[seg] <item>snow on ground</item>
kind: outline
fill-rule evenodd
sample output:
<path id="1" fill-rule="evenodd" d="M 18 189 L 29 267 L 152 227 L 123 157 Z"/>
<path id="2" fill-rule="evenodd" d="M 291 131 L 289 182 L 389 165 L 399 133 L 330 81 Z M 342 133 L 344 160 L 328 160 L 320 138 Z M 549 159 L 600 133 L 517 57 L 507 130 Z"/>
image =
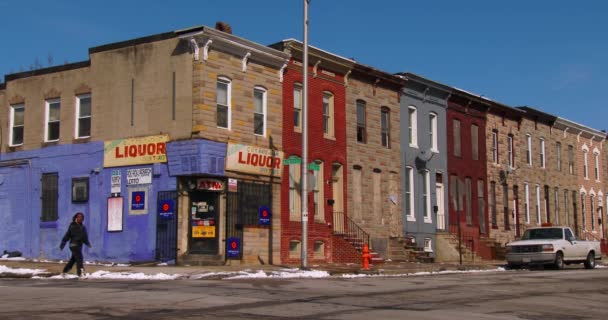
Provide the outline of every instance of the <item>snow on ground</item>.
<path id="1" fill-rule="evenodd" d="M 44 269 L 37 269 L 17 268 L 12 268 L 2 265 L 0 265 L 0 274 L 5 273 L 20 274 L 25 275 L 29 274 L 36 275 L 41 273 L 45 273 L 47 271 Z"/>
<path id="2" fill-rule="evenodd" d="M 235 276 L 223 278 L 228 280 L 233 279 L 240 279 L 263 278 L 323 278 L 331 276 L 327 271 L 313 270 L 287 269 L 282 269 L 278 271 L 271 271 L 269 274 L 261 270 L 255 272 L 247 271 L 243 271 L 237 272 Z"/>
<path id="3" fill-rule="evenodd" d="M 433 272 L 421 272 L 398 274 L 343 274 L 342 277 L 345 278 L 352 278 L 373 277 L 401 277 L 418 276 L 422 276 L 443 274 L 476 273 L 500 272 L 505 271 L 505 268 L 500 267 L 495 269 L 473 270 L 448 270 Z"/>
<path id="4" fill-rule="evenodd" d="M 0 257 L 0 260 L 15 261 L 25 261 L 26 259 L 27 258 L 19 257 L 8 257 L 8 254 L 5 254 Z"/>

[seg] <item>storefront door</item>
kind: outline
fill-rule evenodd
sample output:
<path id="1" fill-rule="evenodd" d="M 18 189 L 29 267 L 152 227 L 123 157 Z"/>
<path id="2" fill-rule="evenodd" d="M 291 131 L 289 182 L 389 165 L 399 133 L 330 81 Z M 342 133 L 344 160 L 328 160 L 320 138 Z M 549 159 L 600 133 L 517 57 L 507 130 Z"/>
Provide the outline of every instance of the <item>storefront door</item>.
<path id="1" fill-rule="evenodd" d="M 192 191 L 190 194 L 190 217 L 189 246 L 189 253 L 194 254 L 218 254 L 219 224 L 218 192 L 200 191 Z"/>

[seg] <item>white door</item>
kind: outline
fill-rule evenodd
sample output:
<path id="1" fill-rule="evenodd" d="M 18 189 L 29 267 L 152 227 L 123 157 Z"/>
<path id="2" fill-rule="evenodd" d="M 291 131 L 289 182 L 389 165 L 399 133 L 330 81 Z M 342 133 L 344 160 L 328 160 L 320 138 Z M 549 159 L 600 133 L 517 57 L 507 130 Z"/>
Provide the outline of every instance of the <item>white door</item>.
<path id="1" fill-rule="evenodd" d="M 446 224 L 445 220 L 444 203 L 444 192 L 443 185 L 438 183 L 436 185 L 436 199 L 438 208 L 437 215 L 437 229 L 440 230 L 445 230 Z"/>

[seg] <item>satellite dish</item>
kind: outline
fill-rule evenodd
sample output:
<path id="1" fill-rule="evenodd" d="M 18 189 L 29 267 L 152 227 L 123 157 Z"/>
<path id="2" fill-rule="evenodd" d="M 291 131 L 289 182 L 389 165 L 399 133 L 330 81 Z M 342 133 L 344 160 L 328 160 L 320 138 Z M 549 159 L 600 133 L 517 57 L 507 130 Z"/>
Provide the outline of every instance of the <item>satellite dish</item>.
<path id="1" fill-rule="evenodd" d="M 417 156 L 417 158 L 425 162 L 429 161 L 433 156 L 434 155 L 432 151 L 427 149 L 425 150 L 420 150 Z"/>

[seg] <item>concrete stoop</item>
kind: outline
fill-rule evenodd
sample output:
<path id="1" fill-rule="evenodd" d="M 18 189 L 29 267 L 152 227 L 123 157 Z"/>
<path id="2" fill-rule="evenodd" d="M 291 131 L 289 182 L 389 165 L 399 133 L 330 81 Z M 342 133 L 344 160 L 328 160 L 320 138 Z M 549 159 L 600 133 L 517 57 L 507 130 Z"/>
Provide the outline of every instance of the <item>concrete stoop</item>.
<path id="1" fill-rule="evenodd" d="M 430 252 L 425 251 L 423 248 L 418 247 L 416 243 L 411 242 L 408 238 L 389 238 L 389 257 L 392 261 L 399 262 L 415 262 L 430 263 L 434 262 L 435 258 L 431 256 Z"/>

